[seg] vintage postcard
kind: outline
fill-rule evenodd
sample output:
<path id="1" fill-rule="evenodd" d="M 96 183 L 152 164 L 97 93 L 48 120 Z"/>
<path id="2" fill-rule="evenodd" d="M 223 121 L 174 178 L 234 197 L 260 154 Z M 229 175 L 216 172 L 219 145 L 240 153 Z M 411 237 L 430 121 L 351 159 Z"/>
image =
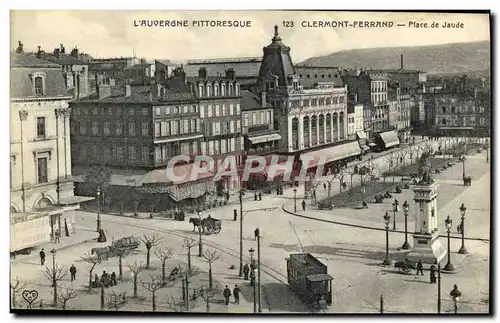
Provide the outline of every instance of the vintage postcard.
<path id="1" fill-rule="evenodd" d="M 293 11 L 11 11 L 10 74 L 10 291 L 12 312 L 75 311 L 124 312 L 244 313 L 417 314 L 491 314 L 491 201 L 491 49 L 490 12 L 368 12 Z"/>

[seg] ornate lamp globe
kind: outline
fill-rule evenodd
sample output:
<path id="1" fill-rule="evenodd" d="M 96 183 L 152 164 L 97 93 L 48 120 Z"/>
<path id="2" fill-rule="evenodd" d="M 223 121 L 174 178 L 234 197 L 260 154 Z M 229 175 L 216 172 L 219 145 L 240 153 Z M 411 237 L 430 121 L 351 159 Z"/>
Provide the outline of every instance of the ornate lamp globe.
<path id="1" fill-rule="evenodd" d="M 402 209 L 406 212 L 408 212 L 409 209 L 409 205 L 407 201 L 405 199 L 405 201 L 402 207 L 404 208 Z"/>
<path id="2" fill-rule="evenodd" d="M 450 219 L 450 215 L 449 214 L 445 220 L 445 226 L 447 230 L 450 230 L 452 226 L 452 222 L 453 222 L 451 218 Z"/>
<path id="3" fill-rule="evenodd" d="M 463 203 L 462 203 L 459 209 L 461 213 L 462 216 L 465 216 L 466 210 L 467 209 Z"/>
<path id="4" fill-rule="evenodd" d="M 386 212 L 383 218 L 386 226 L 389 225 L 390 221 L 390 217 L 388 213 L 389 212 Z"/>

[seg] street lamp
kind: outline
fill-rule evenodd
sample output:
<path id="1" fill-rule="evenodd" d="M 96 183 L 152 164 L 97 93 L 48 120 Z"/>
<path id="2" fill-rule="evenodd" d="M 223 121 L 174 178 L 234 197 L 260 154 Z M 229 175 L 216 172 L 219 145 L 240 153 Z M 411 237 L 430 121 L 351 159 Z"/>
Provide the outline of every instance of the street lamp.
<path id="1" fill-rule="evenodd" d="M 454 313 L 457 314 L 458 312 L 457 302 L 459 301 L 461 296 L 461 292 L 458 289 L 457 285 L 455 283 L 452 291 L 450 291 L 450 295 L 452 298 L 454 302 Z"/>
<path id="2" fill-rule="evenodd" d="M 101 190 L 99 187 L 96 189 L 97 203 L 97 232 L 100 232 L 101 228 L 100 210 L 100 200 Z"/>
<path id="3" fill-rule="evenodd" d="M 385 265 L 390 265 L 391 263 L 389 259 L 389 229 L 390 217 L 388 213 L 389 212 L 386 212 L 383 218 L 385 223 L 386 235 L 386 255 L 384 260 L 382 264 Z"/>
<path id="4" fill-rule="evenodd" d="M 202 237 L 202 230 L 201 228 L 202 224 L 202 220 L 201 216 L 202 214 L 201 210 L 198 210 L 198 215 L 199 223 L 198 227 L 199 235 L 199 244 L 198 242 L 199 248 L 199 255 L 197 256 L 201 257 L 202 255 L 203 250 Z"/>
<path id="5" fill-rule="evenodd" d="M 463 178 L 467 177 L 466 176 L 465 163 L 466 159 L 465 152 L 462 156 L 462 160 L 463 172 Z"/>
<path id="6" fill-rule="evenodd" d="M 257 241 L 257 272 L 258 270 L 257 281 L 258 287 L 257 292 L 258 308 L 258 312 L 262 312 L 261 305 L 261 272 L 260 247 L 261 231 L 259 228 L 258 232 Z"/>
<path id="7" fill-rule="evenodd" d="M 295 188 L 293 189 L 294 193 L 294 213 L 298 212 L 297 211 L 297 189 Z"/>
<path id="8" fill-rule="evenodd" d="M 486 153 L 486 161 L 488 164 L 489 160 L 489 142 L 487 138 L 485 143 Z"/>
<path id="9" fill-rule="evenodd" d="M 411 248 L 408 242 L 408 238 L 407 233 L 408 233 L 407 226 L 407 220 L 409 209 L 409 205 L 406 199 L 402 206 L 403 207 L 405 222 L 405 241 L 401 248 L 406 250 Z"/>
<path id="10" fill-rule="evenodd" d="M 461 214 L 461 238 L 461 247 L 458 252 L 460 254 L 466 254 L 468 253 L 466 247 L 465 249 L 464 241 L 465 233 L 464 235 L 465 219 L 466 208 L 463 202 L 459 209 Z"/>
<path id="11" fill-rule="evenodd" d="M 56 272 L 55 259 L 56 251 L 57 250 L 53 249 L 50 251 L 52 254 L 52 268 L 53 266 L 52 273 L 52 286 L 50 287 L 55 287 L 56 282 L 55 275 L 56 277 Z"/>
<path id="12" fill-rule="evenodd" d="M 253 312 L 256 313 L 257 313 L 257 293 L 255 281 L 255 274 L 254 270 L 255 270 L 254 260 L 253 258 L 255 250 L 252 248 L 249 249 L 249 250 L 251 261 L 251 268 L 252 272 L 251 281 L 251 285 L 253 285 L 253 297 L 254 295 L 253 302 Z M 253 282 L 252 280 L 253 277 Z"/>
<path id="13" fill-rule="evenodd" d="M 446 219 L 445 220 L 445 225 L 447 232 L 448 254 L 448 258 L 447 263 L 443 269 L 446 271 L 450 271 L 450 272 L 454 271 L 454 268 L 451 262 L 451 257 L 450 240 L 450 236 L 452 224 L 452 220 L 449 215 L 448 215 Z"/>
<path id="14" fill-rule="evenodd" d="M 399 203 L 397 199 L 395 199 L 392 205 L 393 207 L 393 230 L 396 230 L 396 213 L 398 210 Z"/>

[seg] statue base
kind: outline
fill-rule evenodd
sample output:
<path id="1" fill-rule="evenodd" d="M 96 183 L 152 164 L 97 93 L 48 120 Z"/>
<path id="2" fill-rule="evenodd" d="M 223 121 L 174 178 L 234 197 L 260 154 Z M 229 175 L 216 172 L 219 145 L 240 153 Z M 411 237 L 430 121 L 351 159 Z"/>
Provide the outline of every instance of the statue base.
<path id="1" fill-rule="evenodd" d="M 439 233 L 436 229 L 432 234 L 426 234 L 414 233 L 413 236 L 414 244 L 413 242 L 413 247 L 406 257 L 410 261 L 415 262 L 422 261 L 422 263 L 430 265 L 439 263 L 446 255 L 447 251 L 441 244 L 439 237 Z"/>

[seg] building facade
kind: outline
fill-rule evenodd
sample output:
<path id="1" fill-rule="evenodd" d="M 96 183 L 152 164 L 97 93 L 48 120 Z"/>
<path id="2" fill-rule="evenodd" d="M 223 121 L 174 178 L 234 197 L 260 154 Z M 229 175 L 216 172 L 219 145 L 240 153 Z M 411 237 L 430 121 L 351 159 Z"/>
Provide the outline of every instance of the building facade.
<path id="1" fill-rule="evenodd" d="M 355 104 L 350 102 L 348 105 L 348 130 L 347 134 L 350 139 L 356 139 L 360 132 L 364 132 L 364 105 L 359 103 Z"/>
<path id="2" fill-rule="evenodd" d="M 390 129 L 389 122 L 389 114 L 388 91 L 388 78 L 386 73 L 378 73 L 370 72 L 371 85 L 371 92 L 372 118 L 372 125 L 373 133 L 380 133 L 386 131 Z"/>
<path id="3" fill-rule="evenodd" d="M 12 54 L 10 67 L 11 85 L 11 150 L 10 154 L 11 226 L 11 252 L 31 247 L 50 241 L 58 234 L 63 239 L 74 232 L 71 228 L 74 221 L 74 210 L 79 208 L 79 203 L 83 200 L 74 195 L 72 177 L 68 102 L 73 97 L 66 89 L 60 65 L 31 56 L 20 54 Z"/>

